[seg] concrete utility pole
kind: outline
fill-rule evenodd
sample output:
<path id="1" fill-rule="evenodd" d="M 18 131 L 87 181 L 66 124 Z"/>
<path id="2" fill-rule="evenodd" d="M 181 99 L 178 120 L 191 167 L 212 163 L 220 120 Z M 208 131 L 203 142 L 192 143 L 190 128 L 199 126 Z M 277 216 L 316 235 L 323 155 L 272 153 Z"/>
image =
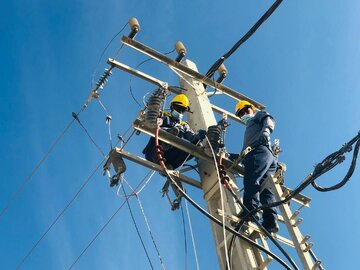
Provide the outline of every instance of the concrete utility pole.
<path id="1" fill-rule="evenodd" d="M 121 40 L 124 44 L 137 50 L 167 65 L 178 73 L 181 86 L 189 99 L 192 113 L 188 113 L 188 121 L 191 128 L 196 132 L 200 129 L 207 130 L 212 126 L 218 125 L 213 112 L 225 114 L 234 120 L 239 121 L 236 116 L 210 103 L 206 92 L 203 83 L 218 90 L 222 93 L 236 100 L 247 100 L 260 110 L 265 109 L 263 105 L 219 83 L 213 81 L 198 72 L 195 64 L 189 60 L 185 60 L 180 63 L 136 41 L 129 37 L 123 36 Z M 192 155 L 197 159 L 201 182 L 184 175 L 182 171 L 170 173 L 174 178 L 195 187 L 203 189 L 205 201 L 210 214 L 223 221 L 227 226 L 231 227 L 228 221 L 232 215 L 239 213 L 239 207 L 230 193 L 220 184 L 215 162 L 209 144 L 205 142 L 205 150 L 160 129 L 159 134 L 159 139 L 176 147 Z M 267 255 L 254 245 L 237 237 L 232 247 L 232 255 L 230 260 L 227 251 L 233 234 L 223 230 L 222 226 L 211 223 L 220 269 L 245 270 L 266 269 L 273 258 Z M 287 204 L 279 207 L 280 212 L 279 221 L 283 222 L 286 226 L 288 234 L 291 240 L 277 234 L 273 235 L 276 240 L 296 249 L 298 257 L 303 269 L 309 270 L 322 269 L 321 263 L 312 251 L 313 244 L 308 242 L 310 235 L 303 236 L 298 227 L 302 220 L 298 216 L 302 207 L 308 207 L 311 199 L 299 193 L 291 200 L 301 206 L 293 212 Z M 104 169 L 109 169 L 111 163 L 116 169 L 120 164 L 115 164 L 119 157 L 124 158 L 160 172 L 162 168 L 156 164 L 118 148 L 114 148 L 111 153 Z M 113 67 L 121 69 L 160 87 L 178 93 L 179 89 L 172 89 L 164 82 L 109 58 L 108 63 Z M 277 200 L 283 199 L 292 191 L 285 187 L 283 181 L 283 174 L 286 169 L 285 163 L 283 168 L 276 172 L 274 177 L 270 177 L 267 182 L 271 187 Z M 252 222 L 246 225 L 246 237 L 254 241 L 268 251 L 270 250 L 263 232 Z M 143 117 L 138 118 L 133 122 L 134 129 L 154 136 L 155 129 L 147 124 Z M 245 170 L 236 164 L 227 174 L 234 183 L 234 177 L 231 172 L 243 175 Z M 223 160 L 224 165 L 229 168 L 232 164 L 229 160 Z M 292 209 L 295 204 L 291 203 Z"/>
<path id="2" fill-rule="evenodd" d="M 200 129 L 207 130 L 209 127 L 217 124 L 211 105 L 204 88 L 203 84 L 189 76 L 181 73 L 180 80 L 181 88 L 188 89 L 183 93 L 187 95 L 190 101 L 190 106 L 193 113 L 188 113 L 188 122 L 191 128 L 195 131 Z M 216 170 L 215 163 L 199 159 L 198 164 L 204 196 L 209 212 L 221 220 L 223 218 L 218 215 L 218 210 L 222 208 L 220 192 L 222 192 L 224 203 L 224 209 L 225 213 L 238 213 L 239 209 L 234 199 L 220 183 Z M 237 269 L 246 270 L 255 269 L 265 262 L 260 251 L 237 237 L 235 243 L 231 261 L 230 269 Z M 225 245 L 223 228 L 215 223 L 211 222 L 212 229 L 218 256 L 220 269 L 226 269 L 226 254 L 228 246 Z M 196 65 L 188 59 L 181 63 L 197 72 Z M 226 231 L 227 245 L 229 245 L 232 234 Z M 207 154 L 212 155 L 209 145 L 207 145 L 206 150 Z M 236 267 L 232 268 L 231 265 Z"/>

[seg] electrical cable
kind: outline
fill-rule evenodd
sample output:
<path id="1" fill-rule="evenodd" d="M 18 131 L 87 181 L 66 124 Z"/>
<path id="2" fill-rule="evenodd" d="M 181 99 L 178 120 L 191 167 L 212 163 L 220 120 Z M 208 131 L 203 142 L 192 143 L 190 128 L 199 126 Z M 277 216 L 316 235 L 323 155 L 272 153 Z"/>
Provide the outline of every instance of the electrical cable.
<path id="1" fill-rule="evenodd" d="M 199 263 L 198 259 L 196 246 L 193 232 L 192 228 L 192 224 L 191 220 L 188 206 L 187 201 L 186 199 L 185 201 L 185 205 L 188 219 L 189 229 L 191 237 L 193 248 L 194 254 L 197 270 L 200 270 Z"/>
<path id="2" fill-rule="evenodd" d="M 274 244 L 288 260 L 290 263 L 294 268 L 294 269 L 298 269 L 297 265 L 295 263 L 292 259 L 288 254 L 279 244 L 272 236 L 252 214 L 251 218 L 255 223 L 261 230 Z M 224 181 L 224 185 L 230 193 L 241 208 L 247 212 L 249 212 L 249 211 L 241 201 L 232 189 L 230 185 L 225 181 Z M 223 199 L 221 194 L 222 180 L 219 173 L 219 169 L 217 164 L 216 157 L 211 144 L 207 136 L 206 137 L 213 156 L 215 163 L 215 168 L 217 172 L 218 179 L 220 191 L 220 196 L 222 201 Z M 226 254 L 228 254 L 234 241 L 234 236 L 233 236 L 231 241 L 231 245 L 229 247 L 229 251 L 227 248 L 226 241 L 224 240 L 224 244 L 226 250 Z M 222 208 L 223 216 L 222 214 L 223 220 L 223 224 L 225 224 L 225 221 L 224 208 Z M 230 270 L 230 263 L 227 262 L 226 269 Z M 238 231 L 240 230 L 240 226 L 237 226 L 236 229 Z M 219 164 L 221 165 L 221 157 L 220 160 Z M 225 174 L 224 180 L 225 180 L 226 175 Z"/>
<path id="3" fill-rule="evenodd" d="M 185 260 L 184 265 L 185 263 L 185 268 L 183 269 L 187 270 L 188 260 L 187 242 L 186 228 L 185 223 L 184 213 L 182 204 L 180 204 L 180 206 L 182 217 L 183 228 L 184 244 L 184 254 Z"/>
<path id="4" fill-rule="evenodd" d="M 217 178 L 219 186 L 220 196 L 221 204 L 221 208 L 223 215 L 222 214 L 222 219 L 223 235 L 224 247 L 226 262 L 226 268 L 230 270 L 231 269 L 230 264 L 228 251 L 227 247 L 227 239 L 225 227 L 225 212 L 224 199 L 222 187 L 221 182 L 218 165 L 216 160 L 216 156 L 210 141 L 206 135 L 205 137 L 206 139 L 210 148 L 214 161 L 215 169 L 217 174 Z"/>
<path id="5" fill-rule="evenodd" d="M 150 179 L 147 180 L 145 184 L 138 193 L 137 191 L 136 193 L 135 189 L 133 189 L 129 182 L 122 176 L 123 181 L 127 184 L 132 191 L 132 195 L 128 196 L 135 196 L 137 200 L 142 214 L 149 233 L 153 244 L 156 251 L 161 265 L 163 270 L 166 270 L 166 268 L 163 262 L 163 260 L 161 256 L 154 237 L 151 230 L 150 225 L 146 216 L 145 213 L 144 209 L 140 200 L 139 193 L 145 186 L 148 182 Z M 151 177 L 153 174 L 149 177 L 151 178 Z M 150 173 L 146 174 L 149 175 L 149 174 Z"/>
<path id="6" fill-rule="evenodd" d="M 124 186 L 122 186 L 123 191 L 125 196 L 127 205 L 135 228 L 140 241 L 145 253 L 149 263 L 151 267 L 151 269 L 154 269 L 150 258 L 145 245 L 142 238 L 138 227 L 132 211 L 130 204 L 128 200 L 129 197 L 126 194 L 126 192 Z"/>
<path id="7" fill-rule="evenodd" d="M 221 65 L 223 63 L 244 43 L 252 36 L 261 25 L 263 23 L 269 18 L 282 2 L 284 0 L 277 0 L 250 29 L 232 48 L 215 62 L 211 67 L 206 74 L 208 78 L 212 77 L 215 72 Z"/>
<path id="8" fill-rule="evenodd" d="M 78 116 L 78 115 L 73 112 L 72 115 L 74 118 L 84 130 L 87 135 L 96 148 L 97 148 L 104 158 L 105 156 L 106 158 L 106 156 L 100 147 L 94 140 L 91 136 L 88 131 L 85 127 L 81 122 Z"/>
<path id="9" fill-rule="evenodd" d="M 114 36 L 108 43 L 102 52 L 100 56 L 97 64 L 94 70 L 92 77 L 91 83 L 91 87 L 93 90 L 94 86 L 95 82 L 94 83 L 95 74 L 104 55 L 106 51 L 115 38 L 122 32 L 129 23 L 127 22 L 119 32 L 115 35 Z M 115 57 L 114 58 L 115 60 Z"/>
<path id="10" fill-rule="evenodd" d="M 132 79 L 133 75 L 131 75 L 129 81 L 129 90 L 131 95 L 133 99 L 137 104 L 141 109 L 142 107 L 141 105 L 135 97 L 132 90 Z M 140 62 L 135 68 L 136 69 L 137 69 L 142 65 L 145 63 L 150 61 L 154 59 L 150 57 Z M 175 51 L 175 49 L 172 49 L 174 50 L 164 53 L 164 55 L 168 55 Z"/>
<path id="11" fill-rule="evenodd" d="M 86 186 L 95 174 L 102 164 L 106 159 L 106 156 L 99 164 L 96 168 L 90 175 L 83 183 L 79 189 L 66 205 L 60 212 L 50 225 L 47 228 L 42 235 L 23 258 L 18 265 L 17 268 L 18 270 L 23 265 L 26 260 L 30 257 L 32 253 L 52 228 L 64 214 L 70 206 L 75 200 L 81 192 Z M 125 136 L 129 130 L 130 129 L 127 129 L 123 136 Z M 126 143 L 131 139 L 131 135 L 127 140 Z"/>
<path id="12" fill-rule="evenodd" d="M 344 160 L 343 154 L 351 151 L 352 144 L 356 143 L 355 148 L 353 155 L 353 159 L 350 167 L 344 179 L 338 184 L 329 188 L 335 189 L 344 185 L 348 181 L 352 174 L 355 168 L 358 152 L 360 145 L 360 131 L 356 136 L 347 143 L 339 150 L 329 155 L 320 163 L 316 166 L 313 172 L 308 175 L 298 187 L 291 192 L 282 200 L 269 204 L 261 206 L 249 212 L 244 218 L 245 219 L 250 216 L 261 210 L 265 210 L 274 207 L 276 207 L 289 201 L 297 195 L 309 185 L 313 183 L 316 179 L 339 164 Z"/>
<path id="13" fill-rule="evenodd" d="M 140 208 L 146 225 L 151 238 L 153 244 L 156 251 L 161 265 L 163 270 L 167 269 L 166 268 L 163 261 L 162 257 L 161 257 L 159 249 L 155 241 L 155 239 L 153 235 L 147 218 L 145 214 L 145 212 L 139 197 L 139 193 L 137 192 L 134 193 L 134 194 L 137 199 L 138 203 Z"/>
<path id="14" fill-rule="evenodd" d="M 48 158 L 55 148 L 63 138 L 72 125 L 76 119 L 72 119 L 69 123 L 56 139 L 50 147 L 46 153 L 36 166 L 34 168 L 28 177 L 27 177 L 21 182 L 19 186 L 15 192 L 8 201 L 3 208 L 0 213 L 0 220 L 2 217 L 9 208 L 14 204 L 18 197 L 22 192 L 25 187 L 30 181 L 34 176 L 43 164 Z M 77 117 L 84 109 L 83 107 L 77 114 Z"/>
<path id="15" fill-rule="evenodd" d="M 199 205 L 192 199 L 187 194 L 176 182 L 172 177 L 168 171 L 160 154 L 159 157 L 159 163 L 166 173 L 167 173 L 168 177 L 171 181 L 177 188 L 182 195 L 198 210 L 204 215 L 218 225 L 221 226 L 223 225 L 222 222 L 208 212 Z M 282 265 L 286 268 L 285 269 L 291 270 L 291 268 L 280 258 L 275 254 L 266 249 L 247 237 L 237 232 L 233 229 L 225 225 L 226 230 L 234 234 L 245 241 L 246 242 L 256 247 L 267 254 L 272 257 Z M 155 143 L 158 147 L 159 144 L 158 135 L 159 130 L 159 126 L 157 126 L 155 133 Z"/>
<path id="16" fill-rule="evenodd" d="M 75 194 L 68 202 L 64 208 L 63 208 L 50 225 L 44 232 L 41 236 L 31 248 L 28 252 L 18 264 L 16 268 L 17 270 L 20 269 L 25 262 L 31 255 L 32 253 L 52 228 L 64 214 L 70 206 L 75 200 L 82 191 L 87 185 L 101 166 L 105 160 L 104 158 L 90 175 L 83 183 Z"/>
<path id="17" fill-rule="evenodd" d="M 125 204 L 126 202 L 124 201 L 115 211 L 107 221 L 100 229 L 78 256 L 74 261 L 68 270 L 72 269 L 80 259 L 86 252 L 99 236 L 104 230 L 111 222 L 113 219 Z M 137 186 L 135 189 L 136 190 L 139 188 L 146 179 L 147 175 Z M 130 197 L 136 193 L 132 193 L 127 197 Z M 128 200 L 128 198 L 125 198 L 125 200 Z M 132 135 L 131 135 L 128 140 L 130 139 Z"/>
<path id="18" fill-rule="evenodd" d="M 95 241 L 98 237 L 110 223 L 116 215 L 121 209 L 125 204 L 126 202 L 124 201 L 116 210 L 112 215 L 102 227 L 96 234 L 86 247 L 83 250 L 71 265 L 68 269 L 69 270 L 71 270 L 85 253 L 89 248 Z M 128 200 L 128 198 L 127 198 L 124 200 Z"/>

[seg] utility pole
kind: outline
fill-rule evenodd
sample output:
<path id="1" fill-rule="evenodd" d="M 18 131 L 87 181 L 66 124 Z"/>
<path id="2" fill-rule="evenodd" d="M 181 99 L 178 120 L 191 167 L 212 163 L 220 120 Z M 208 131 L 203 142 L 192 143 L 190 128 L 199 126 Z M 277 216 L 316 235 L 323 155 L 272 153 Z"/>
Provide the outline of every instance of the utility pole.
<path id="1" fill-rule="evenodd" d="M 204 197 L 209 213 L 221 219 L 217 211 L 222 208 L 221 198 L 224 203 L 224 213 L 238 213 L 240 210 L 234 199 L 220 183 L 214 162 L 198 159 L 198 165 Z M 201 129 L 208 130 L 210 126 L 218 125 L 216 120 L 203 84 L 189 76 L 182 74 L 179 78 L 181 87 L 187 90 L 183 92 L 189 97 L 192 113 L 187 114 L 190 127 L 195 131 Z M 246 270 L 255 269 L 264 262 L 261 252 L 244 241 L 240 239 L 236 239 L 230 265 L 235 265 L 237 269 L 241 269 Z M 226 242 L 225 240 L 222 227 L 212 222 L 211 223 L 212 229 L 218 257 L 220 269 L 226 269 L 226 255 L 232 234 L 228 232 L 225 233 L 226 237 Z M 196 65 L 189 60 L 184 60 L 182 64 L 196 71 L 197 71 Z M 207 144 L 206 150 L 207 154 L 212 156 L 210 147 Z M 227 242 L 227 247 L 224 243 Z M 223 194 L 222 198 L 220 192 Z"/>
<path id="2" fill-rule="evenodd" d="M 220 93 L 229 96 L 235 100 L 246 100 L 254 104 L 257 109 L 262 110 L 265 106 L 226 86 L 219 82 L 215 82 L 198 72 L 195 64 L 189 60 L 179 61 L 184 55 L 184 50 L 181 52 L 183 55 L 174 60 L 134 40 L 130 37 L 123 36 L 121 40 L 124 44 L 145 54 L 160 62 L 166 64 L 178 74 L 182 91 L 189 99 L 192 112 L 188 113 L 188 121 L 191 128 L 196 132 L 200 129 L 207 130 L 209 138 L 211 127 L 218 125 L 214 113 L 215 112 L 225 115 L 236 121 L 240 121 L 235 115 L 210 103 L 203 84 L 215 88 Z M 203 189 L 204 197 L 209 213 L 231 228 L 230 219 L 237 219 L 234 215 L 238 214 L 240 210 L 239 206 L 232 195 L 221 185 L 216 167 L 216 156 L 223 155 L 217 152 L 213 155 L 209 142 L 204 142 L 205 147 L 203 149 L 160 129 L 158 136 L 161 141 L 168 143 L 196 157 L 200 174 L 200 181 L 185 175 L 183 170 L 170 172 L 175 180 L 184 182 L 194 187 Z M 230 259 L 228 252 L 230 240 L 233 236 L 232 232 L 224 231 L 223 227 L 211 221 L 211 225 L 219 263 L 219 269 L 224 270 L 228 268 L 235 270 L 256 270 L 267 269 L 273 258 L 249 242 L 237 237 L 232 247 L 232 254 Z M 285 224 L 290 239 L 277 234 L 273 236 L 276 240 L 296 249 L 298 257 L 303 269 L 310 270 L 323 269 L 320 262 L 312 251 L 313 244 L 308 242 L 310 235 L 302 236 L 298 227 L 302 219 L 298 217 L 301 208 L 309 206 L 311 199 L 299 193 L 292 199 L 300 208 L 292 212 L 289 205 L 283 205 L 279 207 L 280 213 L 279 220 Z M 108 160 L 104 166 L 105 170 L 109 170 L 111 163 L 118 174 L 117 168 L 124 167 L 123 161 L 118 162 L 123 158 L 160 172 L 163 170 L 159 165 L 127 152 L 123 149 L 115 148 L 110 152 Z M 149 75 L 109 58 L 108 62 L 112 68 L 116 67 L 160 87 L 178 94 L 179 88 L 173 89 L 166 83 Z M 271 187 L 277 200 L 283 199 L 292 191 L 283 185 L 283 174 L 286 169 L 286 165 L 276 172 L 274 177 L 270 177 L 267 182 Z M 265 251 L 270 251 L 266 236 L 256 225 L 251 222 L 247 224 L 244 236 L 262 246 Z M 154 137 L 155 127 L 147 125 L 145 116 L 141 113 L 133 123 L 133 128 Z M 243 176 L 244 168 L 224 158 L 223 164 L 228 168 L 226 172 L 231 182 L 235 183 L 234 173 Z M 236 191 L 239 198 L 241 198 L 240 193 Z"/>

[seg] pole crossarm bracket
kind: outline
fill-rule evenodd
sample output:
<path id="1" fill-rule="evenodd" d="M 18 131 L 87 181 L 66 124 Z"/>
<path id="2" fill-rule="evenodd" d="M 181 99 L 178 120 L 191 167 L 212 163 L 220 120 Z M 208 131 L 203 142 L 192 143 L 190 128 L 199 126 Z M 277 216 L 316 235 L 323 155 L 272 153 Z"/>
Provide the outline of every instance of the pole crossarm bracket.
<path id="1" fill-rule="evenodd" d="M 159 165 L 143 158 L 139 157 L 121 149 L 116 147 L 113 151 L 114 151 L 122 157 L 126 159 L 139 164 L 148 168 L 159 172 L 163 172 L 163 168 Z M 202 187 L 200 182 L 177 171 L 173 170 L 169 170 L 170 175 L 176 179 L 174 180 L 178 180 L 182 182 L 201 189 Z M 111 162 L 110 157 L 106 163 L 106 166 L 109 167 Z"/>
<path id="2" fill-rule="evenodd" d="M 262 104 L 234 90 L 222 84 L 212 80 L 204 75 L 174 60 L 139 42 L 126 36 L 122 36 L 121 40 L 124 44 L 139 51 L 144 54 L 175 69 L 180 72 L 185 74 L 195 79 L 200 82 L 209 86 L 217 90 L 222 92 L 227 95 L 236 100 L 246 100 L 253 104 L 257 108 L 260 110 L 264 110 L 265 106 Z"/>
<path id="3" fill-rule="evenodd" d="M 199 159 L 205 160 L 210 163 L 214 163 L 213 157 L 208 155 L 199 147 L 170 133 L 163 130 L 159 128 L 159 140 L 169 144 Z M 138 130 L 147 134 L 154 137 L 155 131 L 155 127 L 150 127 L 140 120 L 136 119 L 133 123 L 133 127 Z M 242 175 L 244 174 L 244 167 L 237 165 L 232 167 L 232 172 Z M 230 161 L 226 159 L 222 161 L 225 167 L 230 167 L 234 164 Z"/>

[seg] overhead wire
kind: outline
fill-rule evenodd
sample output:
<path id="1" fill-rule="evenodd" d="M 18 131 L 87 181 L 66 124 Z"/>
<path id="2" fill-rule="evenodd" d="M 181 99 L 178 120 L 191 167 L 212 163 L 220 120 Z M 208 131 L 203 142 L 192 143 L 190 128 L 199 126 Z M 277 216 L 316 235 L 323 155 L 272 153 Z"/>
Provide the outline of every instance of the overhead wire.
<path id="1" fill-rule="evenodd" d="M 141 105 L 135 97 L 133 93 L 132 86 L 132 79 L 133 75 L 131 75 L 129 81 L 129 90 L 131 95 L 133 99 L 137 104 L 141 109 L 142 107 Z M 145 63 L 150 61 L 154 59 L 150 57 L 140 62 L 135 68 L 136 69 L 138 68 Z M 175 51 L 175 49 L 172 50 L 168 52 L 165 52 L 164 55 L 168 55 Z"/>
<path id="2" fill-rule="evenodd" d="M 126 199 L 126 203 L 128 207 L 130 215 L 137 233 L 137 234 L 142 246 L 147 258 L 150 265 L 151 269 L 155 269 L 154 268 L 153 266 L 147 250 L 141 235 L 135 219 L 130 205 L 129 200 L 128 201 L 129 196 L 126 195 L 126 192 L 124 187 L 122 184 L 122 189 L 124 193 Z"/>
<path id="3" fill-rule="evenodd" d="M 140 200 L 139 193 L 140 192 L 135 192 L 134 194 L 137 200 L 142 214 L 146 225 L 150 236 L 153 244 L 156 251 L 161 265 L 163 270 L 167 269 L 166 268 L 162 258 L 158 247 L 156 243 L 155 239 L 151 230 L 150 225 L 146 216 L 145 213 L 144 209 Z"/>
<path id="4" fill-rule="evenodd" d="M 189 209 L 188 207 L 187 200 L 185 200 L 185 204 L 187 215 L 189 227 L 189 229 L 191 237 L 192 243 L 194 254 L 195 259 L 196 267 L 197 270 L 200 270 L 198 257 L 197 255 L 197 251 L 196 247 L 195 240 L 192 227 L 192 223 L 191 221 Z"/>
<path id="5" fill-rule="evenodd" d="M 78 190 L 65 206 L 59 213 L 49 226 L 46 229 L 41 236 L 33 245 L 27 253 L 18 264 L 17 268 L 15 269 L 20 269 L 20 268 L 31 255 L 36 248 L 46 236 L 53 227 L 58 221 L 65 213 L 78 196 L 84 189 L 93 177 L 102 164 L 106 159 L 106 157 L 104 157 L 104 158 L 90 175 L 83 183 Z M 131 127 L 131 124 L 130 127 L 125 132 L 123 136 L 125 136 Z M 127 140 L 126 143 L 131 139 L 131 135 Z"/>
<path id="6" fill-rule="evenodd" d="M 3 216 L 8 210 L 15 202 L 24 189 L 30 181 L 35 175 L 44 163 L 49 157 L 50 155 L 63 138 L 67 132 L 73 124 L 75 120 L 76 119 L 72 119 L 62 132 L 60 134 L 51 145 L 50 147 L 43 157 L 34 168 L 31 172 L 19 185 L 17 189 L 10 198 L 2 209 L 0 213 L 0 220 Z M 78 116 L 84 109 L 83 107 L 76 115 Z"/>
<path id="7" fill-rule="evenodd" d="M 16 268 L 17 270 L 21 268 L 25 262 L 31 255 L 36 248 L 49 232 L 56 224 L 59 220 L 64 214 L 70 206 L 87 185 L 101 166 L 105 160 L 105 157 L 98 165 L 96 168 L 90 175 L 82 184 L 78 190 L 65 206 L 59 213 L 49 226 L 46 229 L 41 236 L 33 245 L 27 253 L 18 264 Z"/>
<path id="8" fill-rule="evenodd" d="M 81 122 L 78 116 L 79 115 L 76 115 L 73 111 L 72 115 L 74 118 L 79 124 L 83 129 L 87 135 L 88 137 L 94 145 L 99 151 L 103 157 L 106 157 L 105 153 L 103 152 L 101 148 L 94 140 L 88 131 L 85 127 Z"/>
<path id="9" fill-rule="evenodd" d="M 269 18 L 282 2 L 284 0 L 276 0 L 273 4 L 262 16 L 248 31 L 233 47 L 216 61 L 210 68 L 205 75 L 209 78 L 210 78 L 221 65 L 223 63 L 244 43 L 248 40 L 265 21 Z"/>
<path id="10" fill-rule="evenodd" d="M 95 82 L 94 80 L 96 72 L 104 55 L 106 51 L 113 41 L 125 28 L 129 23 L 127 22 L 121 29 L 118 33 L 116 33 L 113 37 L 108 43 L 102 52 L 100 56 L 97 64 L 92 76 L 91 85 L 92 90 L 94 87 Z M 115 55 L 114 59 L 116 58 L 119 52 L 118 52 Z M 121 48 L 119 50 L 122 48 L 122 45 Z"/>
<path id="11" fill-rule="evenodd" d="M 184 269 L 187 270 L 188 262 L 188 258 L 187 241 L 186 227 L 185 223 L 184 212 L 182 204 L 180 204 L 181 213 L 182 219 L 183 229 L 184 245 L 184 251 L 185 263 L 184 261 L 185 266 Z"/>
<path id="12" fill-rule="evenodd" d="M 95 235 L 81 252 L 78 256 L 73 262 L 68 270 L 72 269 L 86 252 L 101 234 L 105 229 L 111 222 L 121 209 L 126 203 L 125 201 L 114 211 L 114 212 L 106 222 Z M 145 181 L 147 182 L 143 185 L 147 185 L 148 181 L 146 181 L 149 174 L 149 172 L 137 186 L 134 190 L 136 191 L 140 186 L 142 186 Z M 136 193 L 132 193 L 124 200 L 128 200 L 128 198 L 135 194 Z M 145 187 L 143 187 L 139 189 L 141 190 Z"/>

